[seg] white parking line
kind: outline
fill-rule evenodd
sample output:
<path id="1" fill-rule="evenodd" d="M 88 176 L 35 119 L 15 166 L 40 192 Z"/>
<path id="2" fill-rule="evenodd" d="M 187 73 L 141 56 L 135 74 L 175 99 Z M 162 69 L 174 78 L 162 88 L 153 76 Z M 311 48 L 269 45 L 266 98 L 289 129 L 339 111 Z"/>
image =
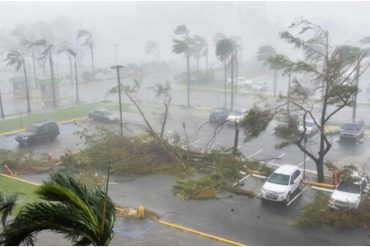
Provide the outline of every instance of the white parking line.
<path id="1" fill-rule="evenodd" d="M 273 159 L 267 163 L 267 165 L 271 165 L 276 159 L 279 159 L 285 156 L 285 153 L 282 153 L 282 154 L 278 156 L 278 157 Z"/>
<path id="2" fill-rule="evenodd" d="M 312 139 L 317 139 L 315 138 L 319 137 L 319 134 L 317 134 L 313 136 Z"/>
<path id="3" fill-rule="evenodd" d="M 189 143 L 190 144 L 196 143 L 200 141 L 200 139 L 198 139 Z"/>
<path id="4" fill-rule="evenodd" d="M 285 205 L 288 206 L 296 200 L 303 192 L 309 188 L 311 187 L 308 185 L 306 186 L 305 187 L 305 188 L 300 191 L 302 192 L 300 192 L 292 199 Z"/>
<path id="5" fill-rule="evenodd" d="M 254 156 L 263 151 L 263 149 L 261 149 L 252 154 L 246 157 L 248 158 L 248 159 Z"/>
<path id="6" fill-rule="evenodd" d="M 299 167 L 303 165 L 304 163 L 304 161 L 300 162 L 297 166 Z M 310 157 L 307 157 L 305 160 L 306 163 L 309 159 L 310 161 Z"/>
<path id="7" fill-rule="evenodd" d="M 249 177 L 251 176 L 249 175 L 246 176 L 237 182 L 232 185 L 233 187 L 237 185 Z"/>

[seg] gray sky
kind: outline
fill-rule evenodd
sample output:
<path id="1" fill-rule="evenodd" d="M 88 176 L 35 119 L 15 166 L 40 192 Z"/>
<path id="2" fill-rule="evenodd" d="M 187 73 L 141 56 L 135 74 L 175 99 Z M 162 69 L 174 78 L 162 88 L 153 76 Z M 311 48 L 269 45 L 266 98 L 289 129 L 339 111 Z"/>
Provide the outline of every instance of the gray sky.
<path id="1" fill-rule="evenodd" d="M 75 29 L 85 28 L 91 30 L 94 34 L 96 45 L 96 53 L 102 64 L 108 64 L 114 61 L 113 44 L 118 42 L 119 61 L 123 63 L 143 61 L 150 58 L 145 56 L 144 48 L 146 43 L 151 40 L 158 42 L 161 49 L 161 58 L 182 59 L 171 53 L 172 40 L 176 36 L 172 33 L 176 25 L 186 24 L 193 35 L 198 34 L 206 37 L 209 43 L 212 43 L 212 38 L 216 32 L 222 32 L 228 35 L 236 34 L 243 39 L 244 57 L 253 56 L 260 45 L 273 44 L 284 51 L 289 49 L 277 36 L 278 31 L 284 30 L 297 17 L 301 16 L 327 28 L 331 31 L 332 40 L 336 43 L 344 43 L 349 40 L 356 41 L 365 36 L 370 35 L 370 29 L 368 25 L 370 21 L 370 2 L 302 2 L 184 2 L 85 2 L 0 2 L 0 28 L 5 29 L 11 28 L 20 23 L 40 21 L 51 21 L 59 17 L 70 19 Z M 214 48 L 211 44 L 211 53 L 214 53 Z"/>

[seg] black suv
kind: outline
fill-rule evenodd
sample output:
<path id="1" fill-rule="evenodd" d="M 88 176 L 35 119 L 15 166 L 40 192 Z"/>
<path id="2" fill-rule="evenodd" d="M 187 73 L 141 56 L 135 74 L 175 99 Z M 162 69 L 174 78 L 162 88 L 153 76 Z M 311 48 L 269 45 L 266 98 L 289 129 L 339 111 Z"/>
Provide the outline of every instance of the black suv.
<path id="1" fill-rule="evenodd" d="M 223 108 L 215 108 L 217 109 L 213 109 L 209 116 L 209 122 L 214 123 L 224 123 L 229 115 L 229 111 L 227 109 Z"/>
<path id="2" fill-rule="evenodd" d="M 340 140 L 341 142 L 346 141 L 357 141 L 361 139 L 364 135 L 365 131 L 365 124 L 364 120 L 362 120 L 352 123 L 346 123 L 341 126 Z"/>
<path id="3" fill-rule="evenodd" d="M 44 121 L 36 122 L 28 127 L 25 132 L 23 132 L 17 135 L 15 139 L 20 145 L 30 145 L 41 142 L 54 139 L 60 134 L 58 124 L 53 121 L 48 121 Z"/>

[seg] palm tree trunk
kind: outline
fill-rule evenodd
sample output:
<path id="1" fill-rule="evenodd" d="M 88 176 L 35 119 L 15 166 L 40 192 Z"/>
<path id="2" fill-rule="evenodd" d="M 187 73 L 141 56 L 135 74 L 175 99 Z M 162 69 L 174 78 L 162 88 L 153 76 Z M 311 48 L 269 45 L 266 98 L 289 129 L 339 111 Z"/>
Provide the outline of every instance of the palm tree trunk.
<path id="1" fill-rule="evenodd" d="M 56 98 L 55 85 L 54 68 L 53 60 L 51 51 L 49 51 L 49 62 L 51 78 L 52 91 L 53 103 L 53 107 L 56 108 L 57 106 Z"/>
<path id="2" fill-rule="evenodd" d="M 226 59 L 224 59 L 224 108 L 228 107 L 227 106 L 227 68 Z"/>
<path id="3" fill-rule="evenodd" d="M 69 58 L 69 62 L 70 72 L 70 83 L 72 86 L 73 82 L 73 74 L 72 61 L 72 57 L 70 54 Z"/>
<path id="4" fill-rule="evenodd" d="M 236 77 L 235 82 L 235 95 L 237 95 L 238 85 L 239 68 L 238 52 L 238 49 L 236 47 L 235 54 L 235 79 Z"/>
<path id="5" fill-rule="evenodd" d="M 232 112 L 234 108 L 234 65 L 235 59 L 234 54 L 232 54 L 231 61 L 231 76 L 230 74 L 231 80 L 231 97 L 230 108 Z"/>
<path id="6" fill-rule="evenodd" d="M 196 65 L 197 67 L 197 71 L 199 71 L 199 58 L 196 59 L 197 63 Z"/>
<path id="7" fill-rule="evenodd" d="M 288 85 L 287 96 L 288 100 L 287 105 L 287 113 L 289 117 L 290 115 L 290 99 L 291 83 L 291 72 L 289 72 L 288 77 Z"/>
<path id="8" fill-rule="evenodd" d="M 5 116 L 3 106 L 2 98 L 1 91 L 0 92 L 0 115 L 2 119 L 5 119 Z"/>
<path id="9" fill-rule="evenodd" d="M 187 61 L 187 107 L 190 107 L 190 57 L 188 56 L 186 57 Z"/>
<path id="10" fill-rule="evenodd" d="M 239 124 L 236 120 L 235 125 L 235 131 L 234 142 L 233 149 L 232 153 L 234 157 L 236 156 L 238 149 L 239 132 Z"/>
<path id="11" fill-rule="evenodd" d="M 357 103 L 357 100 L 358 92 L 356 92 L 353 96 L 353 105 L 352 118 L 353 124 L 356 120 Z M 360 71 L 360 64 L 358 60 L 357 62 L 356 70 L 355 75 L 356 80 L 355 78 L 356 87 L 358 88 L 359 83 Z"/>
<path id="12" fill-rule="evenodd" d="M 35 56 L 33 52 L 32 53 L 32 58 L 33 72 L 35 84 L 36 87 L 37 79 L 38 81 L 37 76 L 36 67 Z"/>
<path id="13" fill-rule="evenodd" d="M 28 81 L 26 67 L 24 59 L 23 61 L 23 65 L 24 75 L 25 83 L 26 93 L 27 109 L 27 113 L 31 113 L 30 101 L 29 90 Z"/>
<path id="14" fill-rule="evenodd" d="M 207 51 L 205 56 L 206 62 L 206 67 L 205 68 L 207 73 L 208 71 L 208 53 Z"/>
<path id="15" fill-rule="evenodd" d="M 274 95 L 276 98 L 277 90 L 277 70 L 274 70 Z"/>
<path id="16" fill-rule="evenodd" d="M 78 73 L 77 66 L 76 57 L 74 57 L 74 63 L 75 75 L 76 91 L 76 103 L 77 105 L 80 101 L 79 96 L 79 92 L 78 77 Z"/>
<path id="17" fill-rule="evenodd" d="M 95 80 L 95 71 L 94 56 L 94 50 L 92 45 L 90 48 L 91 52 L 91 56 L 92 68 L 93 77 Z"/>

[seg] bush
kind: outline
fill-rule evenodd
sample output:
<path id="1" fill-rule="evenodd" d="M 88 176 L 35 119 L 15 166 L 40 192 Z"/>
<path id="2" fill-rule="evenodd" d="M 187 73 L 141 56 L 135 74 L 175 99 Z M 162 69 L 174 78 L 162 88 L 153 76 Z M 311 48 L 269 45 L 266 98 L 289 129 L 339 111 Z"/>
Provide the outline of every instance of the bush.
<path id="1" fill-rule="evenodd" d="M 365 227 L 369 226 L 370 220 L 370 201 L 367 200 L 362 202 L 357 210 L 331 210 L 328 206 L 329 195 L 325 194 L 322 192 L 318 192 L 315 198 L 312 202 L 305 204 L 302 209 L 295 222 L 294 222 L 296 226 L 301 227 L 313 227 L 322 225 L 326 225 L 338 227 L 344 227 L 346 228 L 351 227 L 351 228 L 360 226 Z"/>
<path id="2" fill-rule="evenodd" d="M 35 158 L 32 152 L 28 150 L 19 150 L 15 151 L 11 150 L 0 149 L 0 162 L 1 170 L 7 172 L 4 166 L 6 165 L 14 172 L 18 172 L 24 173 L 33 172 L 44 171 L 51 168 L 47 159 L 46 155 L 39 158 Z"/>

